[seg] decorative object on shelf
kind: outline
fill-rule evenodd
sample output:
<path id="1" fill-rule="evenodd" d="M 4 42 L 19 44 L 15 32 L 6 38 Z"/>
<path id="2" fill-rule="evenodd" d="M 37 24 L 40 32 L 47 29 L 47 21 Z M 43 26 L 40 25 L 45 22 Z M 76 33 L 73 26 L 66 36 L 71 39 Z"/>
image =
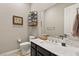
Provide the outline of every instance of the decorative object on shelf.
<path id="1" fill-rule="evenodd" d="M 36 11 L 31 11 L 30 13 L 29 11 L 28 20 L 28 25 L 31 26 L 37 26 L 38 22 L 37 20 L 38 18 L 38 12 Z"/>
<path id="2" fill-rule="evenodd" d="M 17 16 L 13 16 L 13 24 L 16 25 L 23 25 L 23 17 Z"/>

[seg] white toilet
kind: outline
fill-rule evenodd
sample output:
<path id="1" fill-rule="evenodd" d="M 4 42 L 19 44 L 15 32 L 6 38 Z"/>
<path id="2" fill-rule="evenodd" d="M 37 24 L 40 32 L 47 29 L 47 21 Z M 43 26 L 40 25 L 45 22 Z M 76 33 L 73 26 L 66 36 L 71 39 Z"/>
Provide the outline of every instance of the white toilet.
<path id="1" fill-rule="evenodd" d="M 22 55 L 25 55 L 30 54 L 30 50 L 31 46 L 30 48 L 31 44 L 30 42 L 23 42 L 23 44 L 21 39 L 18 40 L 19 46 L 19 48 Z"/>
<path id="2" fill-rule="evenodd" d="M 20 48 L 22 55 L 25 55 L 30 53 L 31 49 L 31 44 L 30 40 L 35 38 L 35 36 L 29 36 L 29 42 L 24 42 L 22 43 L 21 39 L 18 40 L 20 47 Z"/>
<path id="3" fill-rule="evenodd" d="M 20 43 L 20 48 L 22 55 L 26 55 L 30 54 L 30 47 L 31 49 L 30 45 L 31 46 L 30 42 L 22 42 L 24 43 Z"/>

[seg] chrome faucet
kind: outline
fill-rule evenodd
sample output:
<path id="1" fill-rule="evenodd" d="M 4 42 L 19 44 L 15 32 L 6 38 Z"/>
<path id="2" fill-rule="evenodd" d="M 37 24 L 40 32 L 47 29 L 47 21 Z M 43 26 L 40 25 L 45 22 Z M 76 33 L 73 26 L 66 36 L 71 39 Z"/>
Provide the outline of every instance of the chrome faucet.
<path id="1" fill-rule="evenodd" d="M 62 38 L 63 41 L 63 38 L 67 38 L 68 35 L 66 34 L 58 36 Z"/>

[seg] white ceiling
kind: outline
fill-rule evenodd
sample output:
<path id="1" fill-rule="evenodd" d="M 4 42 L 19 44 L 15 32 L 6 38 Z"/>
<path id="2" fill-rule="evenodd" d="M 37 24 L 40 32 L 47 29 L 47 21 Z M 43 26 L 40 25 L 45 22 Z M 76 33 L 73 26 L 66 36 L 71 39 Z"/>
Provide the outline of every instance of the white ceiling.
<path id="1" fill-rule="evenodd" d="M 32 3 L 31 6 L 31 10 L 42 11 L 56 4 L 57 3 Z"/>

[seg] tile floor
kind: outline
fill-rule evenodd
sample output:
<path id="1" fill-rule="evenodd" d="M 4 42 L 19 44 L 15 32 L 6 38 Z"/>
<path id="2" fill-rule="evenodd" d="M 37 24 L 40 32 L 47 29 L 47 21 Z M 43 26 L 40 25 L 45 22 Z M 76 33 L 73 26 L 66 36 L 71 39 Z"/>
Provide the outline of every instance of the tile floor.
<path id="1" fill-rule="evenodd" d="M 10 53 L 5 53 L 1 55 L 0 56 L 30 56 L 30 50 L 26 51 L 28 52 L 23 51 L 25 52 L 21 52 L 19 49 L 18 51 Z"/>

